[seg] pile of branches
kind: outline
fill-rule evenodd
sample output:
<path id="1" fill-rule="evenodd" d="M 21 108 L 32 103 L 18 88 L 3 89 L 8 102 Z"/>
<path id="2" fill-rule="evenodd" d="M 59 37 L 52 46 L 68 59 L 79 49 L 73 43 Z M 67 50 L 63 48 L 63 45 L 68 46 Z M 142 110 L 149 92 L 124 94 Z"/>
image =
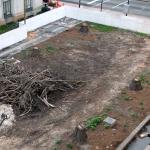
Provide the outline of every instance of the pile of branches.
<path id="1" fill-rule="evenodd" d="M 58 79 L 58 77 L 53 77 L 53 76 L 49 70 L 45 70 L 41 72 L 32 73 L 26 71 L 18 65 L 14 65 L 7 63 L 4 63 L 0 64 L 0 103 L 7 104 L 11 104 L 13 107 L 14 111 L 16 115 L 23 116 L 35 111 L 39 110 L 42 111 L 46 109 L 47 108 L 54 108 L 55 106 L 55 102 L 64 92 L 68 92 L 69 90 L 73 90 L 81 85 L 81 81 L 70 81 Z"/>

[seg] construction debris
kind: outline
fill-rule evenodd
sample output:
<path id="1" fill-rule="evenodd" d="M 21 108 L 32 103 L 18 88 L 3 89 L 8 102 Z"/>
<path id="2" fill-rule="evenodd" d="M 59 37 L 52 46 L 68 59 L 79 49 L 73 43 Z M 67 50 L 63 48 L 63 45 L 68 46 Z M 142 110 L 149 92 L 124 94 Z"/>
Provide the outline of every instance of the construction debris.
<path id="1" fill-rule="evenodd" d="M 15 121 L 15 114 L 14 113 L 11 105 L 2 104 L 1 106 L 0 104 L 0 131 L 2 134 L 2 131 L 7 131 L 7 129 L 11 128 L 13 125 Z"/>
<path id="2" fill-rule="evenodd" d="M 80 85 L 81 81 L 69 81 L 58 79 L 57 77 L 53 77 L 49 70 L 44 70 L 41 72 L 34 72 L 36 73 L 28 72 L 24 71 L 23 67 L 19 64 L 18 63 L 14 65 L 15 64 L 2 63 L 0 66 L 0 85 L 1 83 L 0 90 L 0 102 L 3 104 L 11 104 L 13 108 L 16 115 L 23 116 L 30 113 L 38 110 L 43 111 L 48 108 L 53 108 L 56 106 L 53 103 L 65 92 L 72 90 L 76 88 Z"/>

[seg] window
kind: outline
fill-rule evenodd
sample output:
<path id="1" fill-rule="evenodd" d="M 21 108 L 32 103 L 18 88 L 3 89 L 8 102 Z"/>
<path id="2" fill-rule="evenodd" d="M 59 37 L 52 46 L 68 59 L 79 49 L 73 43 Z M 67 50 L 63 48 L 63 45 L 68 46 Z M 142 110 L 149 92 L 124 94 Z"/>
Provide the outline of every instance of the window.
<path id="1" fill-rule="evenodd" d="M 32 0 L 25 0 L 26 11 L 32 11 L 33 9 L 32 5 L 33 6 L 32 4 Z"/>
<path id="2" fill-rule="evenodd" d="M 3 10 L 4 18 L 7 18 L 12 16 L 11 9 L 11 0 L 3 0 Z"/>

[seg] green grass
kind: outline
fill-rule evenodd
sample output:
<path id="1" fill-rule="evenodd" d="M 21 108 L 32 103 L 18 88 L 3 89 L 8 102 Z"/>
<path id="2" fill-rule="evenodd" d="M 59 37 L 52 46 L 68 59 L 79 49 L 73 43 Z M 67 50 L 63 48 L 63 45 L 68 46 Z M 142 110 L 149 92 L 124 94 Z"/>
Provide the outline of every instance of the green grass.
<path id="1" fill-rule="evenodd" d="M 138 113 L 134 111 L 131 111 L 130 113 L 131 117 L 135 119 L 138 118 Z"/>
<path id="2" fill-rule="evenodd" d="M 127 101 L 132 100 L 132 98 L 126 94 L 122 94 L 121 97 L 121 99 Z"/>
<path id="3" fill-rule="evenodd" d="M 139 76 L 139 80 L 140 80 L 142 84 L 146 84 L 150 85 L 150 77 L 149 79 L 148 75 L 142 74 Z"/>
<path id="4" fill-rule="evenodd" d="M 58 140 L 54 143 L 57 145 L 60 145 L 62 142 L 62 140 Z"/>
<path id="5" fill-rule="evenodd" d="M 102 122 L 102 118 L 99 116 L 95 116 L 90 118 L 89 118 L 86 123 L 86 128 L 91 129 L 95 129 L 97 126 L 98 125 Z"/>
<path id="6" fill-rule="evenodd" d="M 58 150 L 58 148 L 54 148 L 51 150 Z"/>
<path id="7" fill-rule="evenodd" d="M 73 145 L 69 143 L 69 144 L 66 145 L 67 149 L 73 149 Z"/>
<path id="8" fill-rule="evenodd" d="M 94 129 L 92 130 L 96 129 L 97 126 L 102 123 L 102 121 L 106 118 L 107 114 L 105 113 L 99 116 L 94 116 L 88 119 L 85 124 L 86 128 L 90 129 Z"/>
<path id="9" fill-rule="evenodd" d="M 128 128 L 129 126 L 127 122 L 123 125 L 124 128 Z"/>
<path id="10" fill-rule="evenodd" d="M 12 22 L 10 23 L 9 23 L 5 25 L 1 25 L 0 28 L 0 34 L 2 34 L 9 31 L 14 29 L 18 27 L 18 23 Z"/>
<path id="11" fill-rule="evenodd" d="M 58 50 L 51 45 L 48 45 L 46 48 L 47 51 L 50 52 L 56 52 L 54 51 Z"/>
<path id="12" fill-rule="evenodd" d="M 144 103 L 142 101 L 139 103 L 141 110 L 144 110 Z"/>
<path id="13" fill-rule="evenodd" d="M 110 26 L 100 24 L 94 23 L 90 23 L 92 22 L 88 23 L 90 27 L 101 32 L 112 32 L 116 30 L 117 30 L 117 28 Z"/>
<path id="14" fill-rule="evenodd" d="M 136 35 L 143 37 L 149 37 L 149 35 L 144 33 L 139 32 L 135 32 Z"/>
<path id="15" fill-rule="evenodd" d="M 111 126 L 105 123 L 104 126 L 105 129 L 109 129 L 110 127 Z"/>

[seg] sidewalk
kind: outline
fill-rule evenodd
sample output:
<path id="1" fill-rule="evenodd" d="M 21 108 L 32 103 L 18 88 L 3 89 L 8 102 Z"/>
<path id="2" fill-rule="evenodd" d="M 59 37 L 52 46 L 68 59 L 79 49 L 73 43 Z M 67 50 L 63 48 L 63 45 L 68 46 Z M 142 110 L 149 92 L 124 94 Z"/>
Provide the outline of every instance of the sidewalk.
<path id="1" fill-rule="evenodd" d="M 13 45 L 8 48 L 6 48 L 1 51 L 0 52 L 0 58 L 2 58 L 8 56 L 12 56 L 12 55 L 28 48 L 47 40 L 51 37 L 55 36 L 60 33 L 65 31 L 74 26 L 80 23 L 80 21 L 66 17 L 59 20 L 42 27 L 28 34 L 28 38 L 25 40 L 20 42 Z"/>

